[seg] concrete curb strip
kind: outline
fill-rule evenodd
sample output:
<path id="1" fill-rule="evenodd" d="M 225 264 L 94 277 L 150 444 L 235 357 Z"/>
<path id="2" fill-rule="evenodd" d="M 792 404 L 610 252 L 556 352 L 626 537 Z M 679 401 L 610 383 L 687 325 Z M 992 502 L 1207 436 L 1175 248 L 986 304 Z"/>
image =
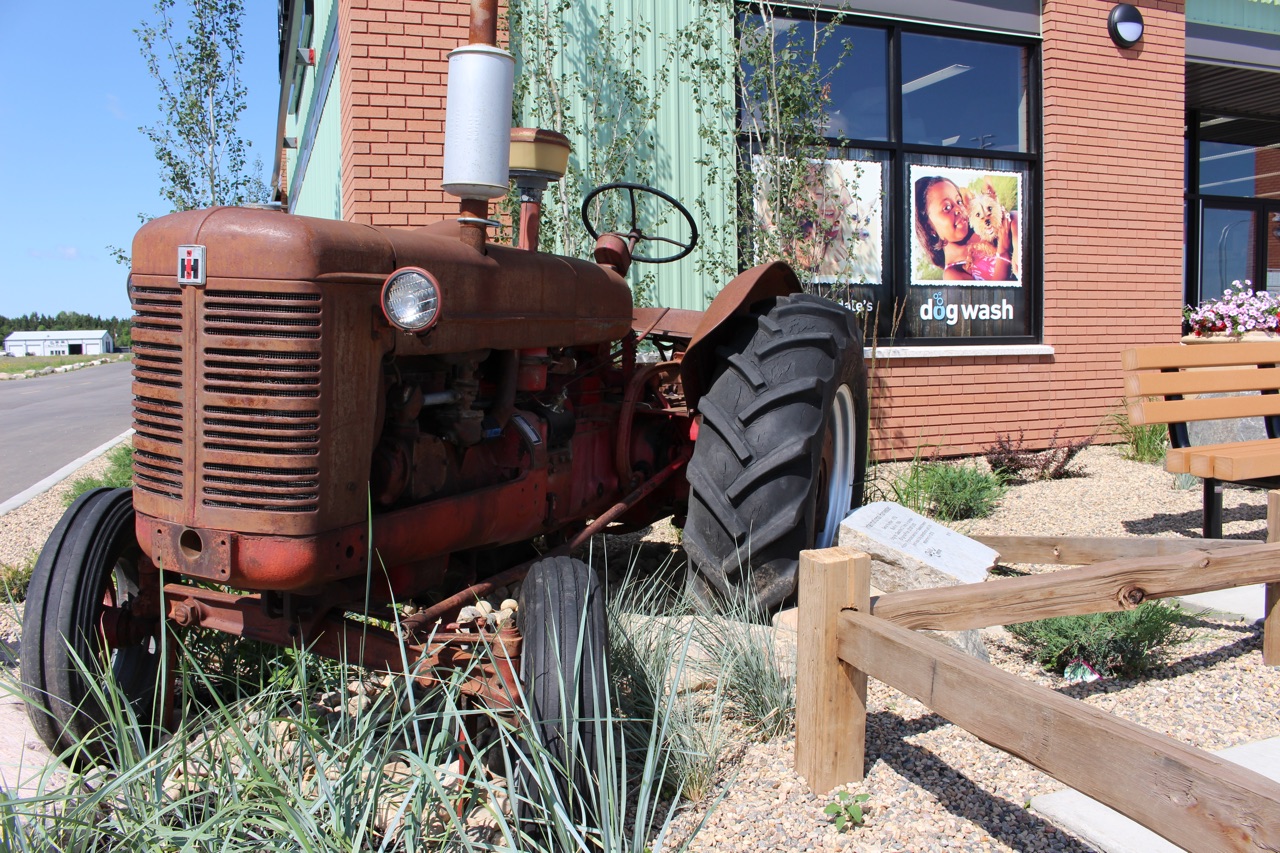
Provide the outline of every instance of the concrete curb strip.
<path id="1" fill-rule="evenodd" d="M 105 453 L 135 433 L 132 428 L 64 466 L 57 471 L 20 493 L 0 504 L 0 517 L 16 509 L 35 497 L 47 491 L 84 465 Z"/>

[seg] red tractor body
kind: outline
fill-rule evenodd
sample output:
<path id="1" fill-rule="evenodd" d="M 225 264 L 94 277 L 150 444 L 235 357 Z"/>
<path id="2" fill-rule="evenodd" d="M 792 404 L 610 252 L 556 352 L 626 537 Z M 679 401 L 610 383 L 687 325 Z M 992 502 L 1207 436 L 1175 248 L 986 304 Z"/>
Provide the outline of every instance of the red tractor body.
<path id="1" fill-rule="evenodd" d="M 860 331 L 847 309 L 802 293 L 793 271 L 780 261 L 754 267 L 727 284 L 705 313 L 634 307 L 625 275 L 632 261 L 670 261 L 692 251 L 698 234 L 688 210 L 661 192 L 634 184 L 609 184 L 587 195 L 582 218 L 596 242 L 595 263 L 492 243 L 485 194 L 504 190 L 478 180 L 480 197 L 464 195 L 458 218 L 411 231 L 304 217 L 266 209 L 225 207 L 171 214 L 148 223 L 135 236 L 129 290 L 134 309 L 134 487 L 87 493 L 68 510 L 36 563 L 24 618 L 23 671 L 36 729 L 55 750 L 87 736 L 102 719 L 77 663 L 106 656 L 140 717 L 162 713 L 171 690 L 165 630 L 197 626 L 282 645 L 297 645 L 376 668 L 410 667 L 422 681 L 485 659 L 463 688 L 497 707 L 510 707 L 520 678 L 535 708 L 556 703 L 545 691 L 576 658 L 560 641 L 579 634 L 560 618 L 581 620 L 593 642 L 588 666 L 601 667 L 604 606 L 591 570 L 570 555 L 597 532 L 632 530 L 671 515 L 685 527 L 693 593 L 704 598 L 747 592 L 772 608 L 792 598 L 799 549 L 832 542 L 838 521 L 861 500 L 868 416 Z M 568 147 L 559 134 L 518 129 L 512 140 L 542 145 L 530 163 L 510 170 L 524 193 L 519 239 L 536 247 L 540 189 L 554 172 L 542 156 Z M 688 227 L 680 239 L 645 233 L 638 196 L 647 193 L 674 207 Z M 524 593 L 504 623 L 462 609 L 529 573 Z M 595 231 L 587 204 L 606 190 L 624 194 L 622 226 Z M 510 58 L 487 33 L 463 58 L 503 68 Z M 660 259 L 636 251 L 649 240 L 681 249 Z M 418 609 L 404 620 L 395 609 L 407 603 Z"/>

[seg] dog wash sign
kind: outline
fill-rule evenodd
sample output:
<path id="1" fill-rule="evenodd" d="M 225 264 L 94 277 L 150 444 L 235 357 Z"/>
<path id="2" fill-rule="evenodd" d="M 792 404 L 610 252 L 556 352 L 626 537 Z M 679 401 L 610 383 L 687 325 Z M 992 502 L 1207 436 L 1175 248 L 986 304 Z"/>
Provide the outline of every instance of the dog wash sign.
<path id="1" fill-rule="evenodd" d="M 1024 279 L 1024 174 L 1020 171 L 967 168 L 914 163 L 909 168 L 911 243 L 906 314 L 913 338 L 1025 337 L 1032 333 L 1029 296 Z"/>
<path id="2" fill-rule="evenodd" d="M 926 321 L 944 322 L 949 326 L 954 326 L 961 321 L 1012 321 L 1015 317 L 1015 308 L 1014 304 L 1002 298 L 999 303 L 947 303 L 943 292 L 939 291 L 933 293 L 931 300 L 924 303 L 919 310 L 919 319 Z"/>

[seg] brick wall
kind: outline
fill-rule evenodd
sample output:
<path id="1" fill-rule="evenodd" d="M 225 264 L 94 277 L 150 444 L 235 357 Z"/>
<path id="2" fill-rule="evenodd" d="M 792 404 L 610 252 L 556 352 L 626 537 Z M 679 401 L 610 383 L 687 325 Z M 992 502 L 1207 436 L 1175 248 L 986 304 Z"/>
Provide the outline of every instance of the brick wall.
<path id="1" fill-rule="evenodd" d="M 1176 340 L 1182 296 L 1183 204 L 1184 17 L 1182 0 L 1138 2 L 1147 23 L 1144 39 L 1135 49 L 1117 49 L 1105 31 L 1111 0 L 1045 0 L 1043 7 L 1043 214 L 1044 342 L 1054 347 L 1054 355 L 878 360 L 873 374 L 873 441 L 879 458 L 909 458 L 919 445 L 938 445 L 948 454 L 977 452 L 1001 434 L 1025 429 L 1027 441 L 1044 446 L 1057 430 L 1061 441 L 1093 433 L 1122 396 L 1118 353 L 1126 346 Z M 457 201 L 440 190 L 447 52 L 467 40 L 469 3 L 452 0 L 341 0 L 339 13 L 342 101 L 342 208 L 347 219 L 379 225 L 418 226 L 457 213 Z"/>
<path id="2" fill-rule="evenodd" d="M 342 98 L 342 211 L 347 220 L 386 226 L 421 226 L 458 212 L 457 200 L 441 191 L 445 98 L 447 86 L 447 53 L 468 41 L 469 3 L 452 0 L 341 0 L 339 7 L 340 79 Z"/>
<path id="3" fill-rule="evenodd" d="M 1061 440 L 1089 436 L 1122 397 L 1119 351 L 1128 346 L 1176 341 L 1181 307 L 1184 229 L 1184 2 L 1139 1 L 1146 25 L 1144 38 L 1134 49 L 1120 49 L 1111 42 L 1105 27 L 1112 0 L 1044 0 L 1042 16 L 1043 118 L 1043 214 L 1044 342 L 1055 349 L 1052 356 L 887 360 L 875 365 L 873 387 L 873 443 L 880 459 L 909 457 L 919 445 L 941 445 L 943 453 L 972 453 L 993 442 L 997 434 L 1025 429 L 1027 440 L 1043 447 L 1057 429 Z"/>

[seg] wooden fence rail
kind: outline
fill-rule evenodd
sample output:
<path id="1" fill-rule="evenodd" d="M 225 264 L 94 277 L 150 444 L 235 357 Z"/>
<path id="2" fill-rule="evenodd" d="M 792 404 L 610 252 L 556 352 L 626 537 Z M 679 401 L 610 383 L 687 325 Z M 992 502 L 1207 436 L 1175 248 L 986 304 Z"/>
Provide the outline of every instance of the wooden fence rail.
<path id="1" fill-rule="evenodd" d="M 1180 553 L 1178 549 L 1162 557 L 1139 556 L 1051 574 L 870 598 L 870 558 L 841 548 L 801 553 L 798 627 L 796 768 L 813 791 L 823 793 L 840 784 L 861 780 L 864 774 L 867 676 L 889 684 L 985 741 L 1028 762 L 1067 785 L 1102 802 L 1193 853 L 1237 851 L 1280 851 L 1280 784 L 1254 772 L 1004 672 L 911 630 L 917 626 L 950 630 L 1131 607 L 1143 599 L 1280 579 L 1280 545 L 1269 544 Z"/>

